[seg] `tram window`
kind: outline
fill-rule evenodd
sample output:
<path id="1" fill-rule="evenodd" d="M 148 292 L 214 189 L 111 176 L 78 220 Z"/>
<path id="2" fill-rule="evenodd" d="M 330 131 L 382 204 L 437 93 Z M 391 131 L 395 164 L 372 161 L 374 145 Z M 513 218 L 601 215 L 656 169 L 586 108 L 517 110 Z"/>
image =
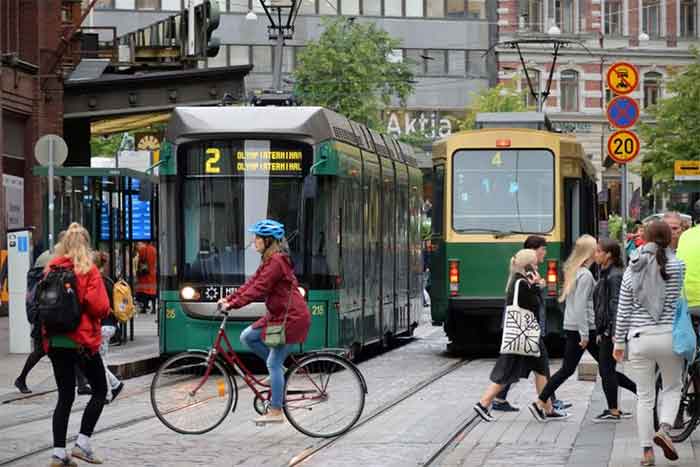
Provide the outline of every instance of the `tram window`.
<path id="1" fill-rule="evenodd" d="M 455 153 L 453 159 L 452 197 L 453 201 L 453 227 L 456 232 L 501 231 L 513 231 L 547 233 L 554 228 L 554 158 L 552 152 L 545 150 L 528 149 L 526 150 L 460 150 Z"/>

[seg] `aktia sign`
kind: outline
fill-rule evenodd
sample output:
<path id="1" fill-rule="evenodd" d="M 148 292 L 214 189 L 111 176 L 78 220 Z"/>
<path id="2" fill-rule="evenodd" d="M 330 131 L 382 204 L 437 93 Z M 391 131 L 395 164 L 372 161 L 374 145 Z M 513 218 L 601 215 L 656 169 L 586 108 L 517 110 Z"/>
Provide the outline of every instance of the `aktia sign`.
<path id="1" fill-rule="evenodd" d="M 416 111 L 396 110 L 385 113 L 386 125 L 386 131 L 393 136 L 398 137 L 404 135 L 419 134 L 431 139 L 437 139 L 446 137 L 452 134 L 453 130 L 453 120 L 457 118 L 463 118 L 463 115 L 459 116 L 455 113 L 449 112 L 429 111 Z"/>

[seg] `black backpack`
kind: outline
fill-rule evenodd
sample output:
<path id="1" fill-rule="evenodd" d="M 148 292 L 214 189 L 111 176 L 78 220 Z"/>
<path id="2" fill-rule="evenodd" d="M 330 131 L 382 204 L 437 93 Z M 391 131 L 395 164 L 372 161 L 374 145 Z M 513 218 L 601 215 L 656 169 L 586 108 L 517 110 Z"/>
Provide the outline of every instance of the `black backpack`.
<path id="1" fill-rule="evenodd" d="M 37 325 L 38 311 L 36 296 L 37 287 L 44 277 L 44 272 L 42 267 L 32 267 L 27 273 L 27 285 L 26 306 L 27 320 L 33 325 Z"/>
<path id="2" fill-rule="evenodd" d="M 44 326 L 49 336 L 65 334 L 75 330 L 80 323 L 81 311 L 78 301 L 76 285 L 77 279 L 72 269 L 52 266 L 45 278 L 38 285 L 35 293 L 38 318 Z"/>

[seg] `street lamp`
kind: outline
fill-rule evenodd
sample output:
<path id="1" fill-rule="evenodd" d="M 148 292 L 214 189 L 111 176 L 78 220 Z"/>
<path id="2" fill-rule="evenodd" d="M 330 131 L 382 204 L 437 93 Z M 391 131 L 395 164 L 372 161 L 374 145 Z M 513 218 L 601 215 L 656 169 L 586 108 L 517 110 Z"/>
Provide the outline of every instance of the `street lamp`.
<path id="1" fill-rule="evenodd" d="M 273 78 L 273 87 L 275 91 L 282 92 L 282 72 L 283 50 L 285 39 L 291 39 L 294 32 L 294 26 L 302 1 L 303 0 L 260 0 L 260 3 L 269 21 L 268 30 L 268 36 L 270 40 L 275 40 L 275 48 Z M 246 16 L 246 20 L 257 20 L 257 15 L 251 10 Z"/>

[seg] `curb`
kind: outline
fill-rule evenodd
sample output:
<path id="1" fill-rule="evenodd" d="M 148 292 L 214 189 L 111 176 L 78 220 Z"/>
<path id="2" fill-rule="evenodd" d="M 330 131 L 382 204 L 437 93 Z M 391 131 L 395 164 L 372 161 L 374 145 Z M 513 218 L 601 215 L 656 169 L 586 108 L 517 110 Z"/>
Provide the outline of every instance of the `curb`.
<path id="1" fill-rule="evenodd" d="M 109 370 L 113 373 L 120 379 L 125 380 L 141 376 L 155 372 L 162 360 L 160 356 L 154 356 L 156 355 L 142 359 L 113 365 L 108 365 Z"/>

